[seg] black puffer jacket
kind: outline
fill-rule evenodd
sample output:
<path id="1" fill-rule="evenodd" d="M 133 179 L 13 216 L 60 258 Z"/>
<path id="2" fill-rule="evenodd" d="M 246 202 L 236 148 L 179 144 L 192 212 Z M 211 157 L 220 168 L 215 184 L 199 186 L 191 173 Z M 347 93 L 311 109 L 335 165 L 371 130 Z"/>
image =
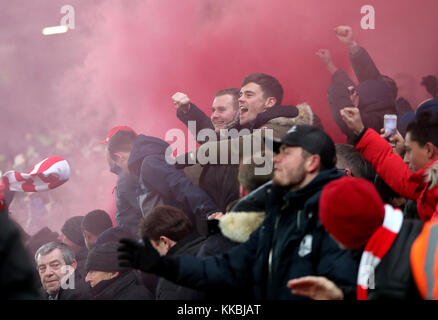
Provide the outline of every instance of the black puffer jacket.
<path id="1" fill-rule="evenodd" d="M 201 188 L 210 196 L 217 206 L 220 212 L 226 212 L 226 206 L 239 198 L 239 188 L 238 175 L 239 165 L 207 165 L 202 168 L 199 183 L 199 187 Z"/>
<path id="2" fill-rule="evenodd" d="M 239 244 L 239 243 L 231 240 L 223 235 L 219 227 L 219 220 L 213 219 L 208 221 L 209 230 L 208 231 L 208 235 L 205 241 L 204 241 L 197 254 L 198 257 L 202 257 L 214 255 L 225 252 Z"/>
<path id="3" fill-rule="evenodd" d="M 199 300 L 202 294 L 198 291 L 193 289 L 180 286 L 168 280 L 161 278 L 158 282 L 155 296 L 156 300 Z M 176 245 L 171 248 L 167 254 L 167 256 L 173 256 L 182 254 L 195 256 L 204 242 L 206 238 L 198 235 L 199 234 L 191 234 L 191 235 L 177 242 Z"/>

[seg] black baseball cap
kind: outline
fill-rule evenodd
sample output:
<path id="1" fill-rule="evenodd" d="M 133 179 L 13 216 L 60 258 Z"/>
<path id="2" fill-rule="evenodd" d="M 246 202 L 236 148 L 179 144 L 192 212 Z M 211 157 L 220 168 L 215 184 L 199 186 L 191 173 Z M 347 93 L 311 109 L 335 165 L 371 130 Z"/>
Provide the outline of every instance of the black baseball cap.
<path id="1" fill-rule="evenodd" d="M 281 145 L 294 146 L 302 147 L 305 150 L 312 154 L 319 154 L 322 163 L 326 169 L 330 169 L 334 167 L 336 163 L 336 151 L 334 143 L 330 137 L 323 130 L 319 128 L 307 125 L 296 125 L 291 128 L 286 135 L 280 140 L 273 140 L 273 151 L 278 153 Z"/>
<path id="2" fill-rule="evenodd" d="M 435 113 L 438 112 L 438 98 L 432 98 L 426 100 L 419 104 L 418 109 L 417 107 L 416 112 L 409 112 L 405 114 L 401 117 L 401 121 L 405 126 L 409 125 L 412 121 L 414 121 L 416 116 L 420 113 L 425 112 L 431 112 Z"/>

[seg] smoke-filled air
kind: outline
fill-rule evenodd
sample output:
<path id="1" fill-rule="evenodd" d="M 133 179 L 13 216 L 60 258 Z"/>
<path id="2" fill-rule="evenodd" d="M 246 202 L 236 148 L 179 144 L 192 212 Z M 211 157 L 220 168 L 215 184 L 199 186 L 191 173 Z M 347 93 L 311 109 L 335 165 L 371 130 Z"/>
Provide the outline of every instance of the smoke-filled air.
<path id="1" fill-rule="evenodd" d="M 346 138 L 333 120 L 327 99 L 327 88 L 330 83 L 330 75 L 316 54 L 319 49 L 329 49 L 334 63 L 356 81 L 347 49 L 335 36 L 334 27 L 341 25 L 351 26 L 357 43 L 368 51 L 381 73 L 394 79 L 398 86 L 398 95 L 407 99 L 414 108 L 429 96 L 421 81 L 425 75 L 437 75 L 438 21 L 432 14 L 438 11 L 438 2 L 434 0 L 413 1 L 409 0 L 362 1 L 356 0 L 274 0 L 95 0 L 45 1 L 16 0 L 3 2 L 0 12 L 0 100 L 1 111 L 0 168 L 3 173 L 12 170 L 26 172 L 46 157 L 57 156 L 67 160 L 71 169 L 69 181 L 48 193 L 44 199 L 49 213 L 45 225 L 58 232 L 66 219 L 73 216 L 82 216 L 94 209 L 104 209 L 114 218 L 116 176 L 110 172 L 105 156 L 105 145 L 100 143 L 113 126 L 127 125 L 139 133 L 164 139 L 166 132 L 172 128 L 187 129 L 176 117 L 176 110 L 171 98 L 175 92 L 184 92 L 209 116 L 214 95 L 220 88 L 241 87 L 242 78 L 251 73 L 265 73 L 276 77 L 284 88 L 283 105 L 296 105 L 305 101 L 319 117 L 325 130 L 335 142 L 346 143 Z M 38 223 L 29 222 L 29 212 L 33 202 L 30 193 L 17 193 L 10 209 L 11 215 L 30 234 L 37 231 Z M 369 12 L 360 12 L 364 4 L 374 8 L 373 28 L 363 29 L 363 19 Z M 44 28 L 62 25 L 63 18 L 69 27 L 67 32 L 49 35 L 41 33 Z M 60 11 L 66 4 L 75 10 L 70 10 Z"/>

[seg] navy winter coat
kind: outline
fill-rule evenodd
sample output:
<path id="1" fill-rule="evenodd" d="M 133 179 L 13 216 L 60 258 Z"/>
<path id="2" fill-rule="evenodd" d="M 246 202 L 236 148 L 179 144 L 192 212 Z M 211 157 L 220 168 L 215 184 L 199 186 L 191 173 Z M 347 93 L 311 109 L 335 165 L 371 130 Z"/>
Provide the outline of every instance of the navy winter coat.
<path id="1" fill-rule="evenodd" d="M 340 287 L 356 286 L 358 263 L 353 258 L 350 251 L 342 250 L 326 231 L 320 222 L 318 216 L 318 206 L 320 194 L 324 185 L 342 175 L 335 169 L 331 169 L 320 173 L 315 179 L 302 189 L 295 191 L 290 191 L 275 186 L 269 183 L 256 190 L 248 197 L 256 196 L 255 202 L 250 201 L 254 210 L 254 204 L 258 204 L 258 211 L 266 211 L 266 217 L 261 226 L 252 233 L 248 241 L 223 254 L 201 259 L 187 256 L 176 257 L 179 270 L 174 279 L 181 285 L 210 289 L 214 286 L 220 287 L 251 288 L 256 299 L 284 300 L 289 299 L 304 299 L 300 296 L 292 295 L 286 285 L 288 280 L 310 275 L 324 276 L 335 282 Z"/>
<path id="2" fill-rule="evenodd" d="M 139 135 L 136 139 L 128 161 L 128 167 L 130 172 L 139 177 L 139 183 L 143 185 L 146 189 L 146 198 L 142 201 L 147 203 L 149 201 L 157 203 L 157 196 L 163 199 L 158 204 L 163 204 L 174 206 L 184 211 L 194 221 L 199 221 L 206 224 L 205 217 L 212 213 L 219 211 L 209 196 L 200 188 L 192 184 L 190 180 L 186 177 L 183 171 L 168 163 L 165 158 L 165 154 L 169 144 L 162 140 L 151 136 Z M 141 207 L 144 209 L 145 205 L 144 202 Z M 149 208 L 154 208 L 154 205 Z"/>
<path id="3" fill-rule="evenodd" d="M 142 212 L 139 204 L 138 197 L 139 187 L 138 182 L 138 178 L 125 171 L 121 171 L 118 175 L 116 193 L 116 224 L 130 231 L 133 236 L 137 236 L 139 223 L 142 216 Z"/>

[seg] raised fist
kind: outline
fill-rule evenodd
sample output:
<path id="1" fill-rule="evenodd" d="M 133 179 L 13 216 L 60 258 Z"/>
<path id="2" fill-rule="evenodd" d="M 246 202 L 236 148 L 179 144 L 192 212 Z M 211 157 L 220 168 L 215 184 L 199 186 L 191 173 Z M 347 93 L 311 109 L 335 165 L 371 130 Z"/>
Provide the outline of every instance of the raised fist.
<path id="1" fill-rule="evenodd" d="M 354 43 L 353 32 L 351 27 L 349 26 L 339 26 L 335 28 L 334 31 L 338 39 L 343 43 L 347 45 L 350 45 Z"/>
<path id="2" fill-rule="evenodd" d="M 183 106 L 187 107 L 189 105 L 190 101 L 189 97 L 185 94 L 180 92 L 176 92 L 172 97 L 173 104 L 175 105 L 176 109 L 178 109 Z"/>
<path id="3" fill-rule="evenodd" d="M 316 55 L 320 57 L 321 61 L 326 65 L 331 61 L 331 55 L 329 50 L 327 49 L 321 49 L 316 52 Z"/>
<path id="4" fill-rule="evenodd" d="M 340 113 L 343 120 L 346 124 L 354 133 L 354 134 L 359 135 L 362 131 L 364 128 L 364 126 L 361 118 L 359 109 L 355 107 L 347 107 L 340 110 Z"/>

